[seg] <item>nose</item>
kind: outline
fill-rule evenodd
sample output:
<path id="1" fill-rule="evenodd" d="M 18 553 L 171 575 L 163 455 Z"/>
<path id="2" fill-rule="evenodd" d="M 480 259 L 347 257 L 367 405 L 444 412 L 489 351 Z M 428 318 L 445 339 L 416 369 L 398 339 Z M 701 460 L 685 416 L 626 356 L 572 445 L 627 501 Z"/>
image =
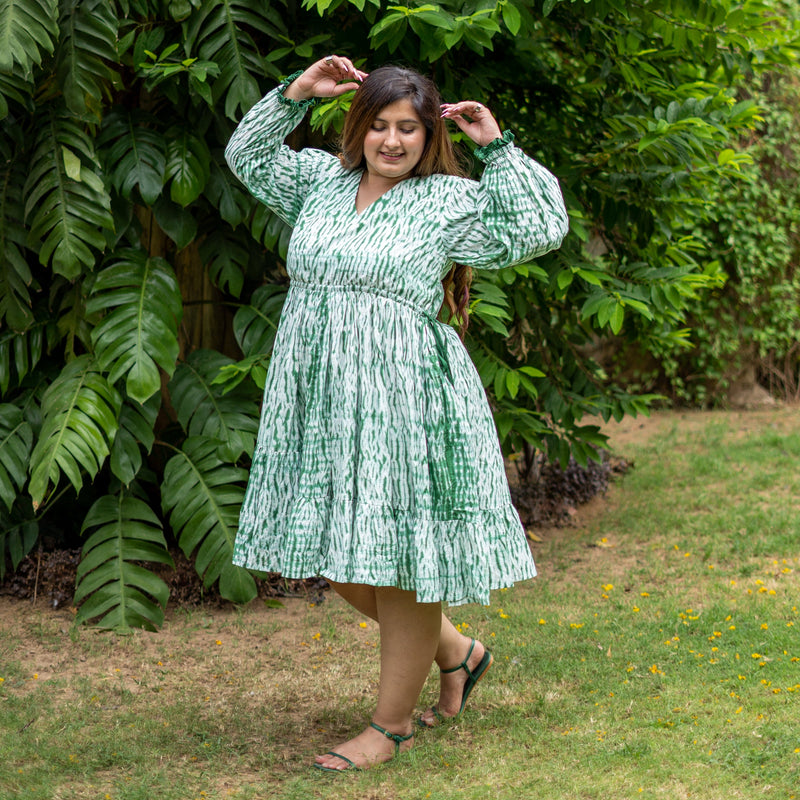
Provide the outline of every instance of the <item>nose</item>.
<path id="1" fill-rule="evenodd" d="M 399 136 L 398 131 L 393 125 L 387 129 L 386 142 L 387 146 L 395 146 L 399 144 Z"/>

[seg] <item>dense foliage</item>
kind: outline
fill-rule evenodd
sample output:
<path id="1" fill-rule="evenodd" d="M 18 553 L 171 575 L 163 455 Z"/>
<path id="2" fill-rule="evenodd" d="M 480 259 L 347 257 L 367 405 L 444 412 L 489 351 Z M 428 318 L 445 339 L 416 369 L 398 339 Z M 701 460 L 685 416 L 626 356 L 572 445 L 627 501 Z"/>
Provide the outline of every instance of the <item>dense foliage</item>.
<path id="1" fill-rule="evenodd" d="M 169 561 L 168 544 L 178 542 L 209 586 L 217 581 L 224 596 L 241 603 L 255 596 L 253 578 L 229 561 L 269 356 L 287 284 L 283 260 L 290 231 L 238 186 L 223 163 L 222 150 L 239 117 L 282 76 L 329 52 L 345 53 L 369 66 L 398 59 L 433 74 L 447 99 L 478 98 L 488 103 L 525 149 L 559 174 L 570 212 L 572 232 L 559 252 L 522 266 L 478 274 L 473 286 L 472 321 L 466 342 L 492 402 L 504 451 L 586 462 L 604 442 L 597 425 L 581 422 L 588 414 L 605 418 L 643 411 L 649 398 L 614 386 L 591 355 L 593 344 L 610 334 L 649 347 L 684 340 L 683 316 L 703 288 L 723 283 L 720 262 L 706 258 L 696 231 L 715 218 L 716 187 L 734 182 L 750 158 L 735 145 L 758 124 L 758 106 L 733 88 L 747 75 L 793 63 L 795 24 L 781 3 L 723 0 L 451 0 L 395 6 L 376 0 L 82 0 L 0 0 L 0 481 L 0 553 L 15 567 L 36 542 L 80 530 L 86 537 L 76 593 L 81 617 L 111 627 L 161 624 L 166 587 L 146 564 Z M 322 103 L 292 143 L 330 146 L 349 100 Z"/>
<path id="2" fill-rule="evenodd" d="M 724 403 L 731 393 L 745 403 L 772 398 L 800 401 L 800 127 L 800 81 L 796 75 L 767 75 L 752 85 L 740 87 L 739 93 L 753 96 L 763 109 L 762 120 L 747 145 L 754 162 L 744 168 L 744 180 L 716 185 L 711 196 L 716 212 L 710 221 L 694 232 L 697 239 L 704 242 L 707 258 L 718 264 L 725 277 L 724 285 L 689 303 L 686 316 L 692 329 L 692 348 L 676 348 L 669 342 L 651 342 L 646 355 L 626 348 L 615 354 L 616 363 L 626 372 L 626 384 L 663 392 L 676 402 L 710 406 Z M 755 386 L 765 387 L 763 394 L 752 391 Z"/>

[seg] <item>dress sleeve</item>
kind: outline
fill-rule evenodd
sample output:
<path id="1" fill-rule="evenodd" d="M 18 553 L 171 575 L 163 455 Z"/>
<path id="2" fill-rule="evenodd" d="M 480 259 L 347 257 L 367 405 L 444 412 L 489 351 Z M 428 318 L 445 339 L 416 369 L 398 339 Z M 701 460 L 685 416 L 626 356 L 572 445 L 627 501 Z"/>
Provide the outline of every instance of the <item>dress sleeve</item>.
<path id="1" fill-rule="evenodd" d="M 442 242 L 448 258 L 457 263 L 485 269 L 498 269 L 536 257 L 559 247 L 568 230 L 568 218 L 557 179 L 541 165 L 512 144 L 513 134 L 506 132 L 503 137 L 476 151 L 476 156 L 487 163 L 481 181 L 465 181 L 443 209 Z"/>
<path id="2" fill-rule="evenodd" d="M 297 152 L 283 143 L 284 139 L 302 120 L 308 107 L 314 104 L 315 100 L 295 101 L 284 97 L 283 92 L 291 78 L 271 91 L 247 112 L 235 130 L 225 149 L 225 157 L 232 171 L 244 184 L 255 198 L 266 205 L 291 226 L 294 226 L 304 202 L 320 168 L 334 160 L 334 156 L 319 150 L 307 149 Z"/>

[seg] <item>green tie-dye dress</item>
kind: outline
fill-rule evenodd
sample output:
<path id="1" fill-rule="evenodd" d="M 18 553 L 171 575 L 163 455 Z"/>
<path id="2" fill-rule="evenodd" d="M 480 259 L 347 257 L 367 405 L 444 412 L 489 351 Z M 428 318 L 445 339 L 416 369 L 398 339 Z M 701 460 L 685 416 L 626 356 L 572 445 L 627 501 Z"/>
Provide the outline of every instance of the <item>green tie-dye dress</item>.
<path id="1" fill-rule="evenodd" d="M 225 150 L 229 165 L 252 193 L 294 228 L 286 261 L 290 282 L 268 371 L 260 429 L 234 551 L 235 564 L 292 578 L 320 575 L 338 581 L 415 590 L 418 602 L 489 603 L 490 591 L 537 574 L 521 523 L 511 500 L 496 429 L 480 378 L 454 328 L 435 319 L 443 300 L 442 279 L 454 262 L 494 270 L 557 248 L 567 230 L 567 218 L 556 178 L 503 137 L 477 153 L 487 163 L 481 182 L 443 175 L 403 180 L 359 214 L 354 205 L 362 171 L 346 172 L 334 155 L 311 148 L 295 153 L 282 140 L 302 120 L 306 105 L 285 99 L 279 86 L 247 112 Z"/>

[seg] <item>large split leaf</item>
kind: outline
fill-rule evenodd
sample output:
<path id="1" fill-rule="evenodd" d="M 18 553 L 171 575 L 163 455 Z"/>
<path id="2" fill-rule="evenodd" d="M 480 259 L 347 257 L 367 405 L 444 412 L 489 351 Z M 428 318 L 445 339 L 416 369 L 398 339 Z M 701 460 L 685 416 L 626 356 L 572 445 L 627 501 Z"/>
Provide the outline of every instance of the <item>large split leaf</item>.
<path id="1" fill-rule="evenodd" d="M 0 501 L 4 502 L 10 512 L 17 495 L 21 492 L 27 480 L 29 458 L 32 446 L 33 434 L 31 427 L 25 420 L 21 408 L 11 404 L 0 404 Z"/>
<path id="2" fill-rule="evenodd" d="M 99 371 L 95 361 L 85 354 L 66 365 L 59 376 L 48 388 L 43 397 L 42 404 L 43 425 L 31 457 L 30 495 L 38 507 L 51 485 L 57 485 L 63 473 L 77 491 L 81 490 L 85 472 L 93 479 L 109 454 L 118 426 L 118 419 L 122 400 L 117 391 Z"/>
<path id="3" fill-rule="evenodd" d="M 0 0 L 0 72 L 9 72 L 13 70 L 21 75 L 27 75 L 34 64 L 42 64 L 42 52 L 53 53 L 54 43 L 59 34 L 57 0 Z"/>
<path id="4" fill-rule="evenodd" d="M 99 627 L 123 631 L 139 627 L 155 630 L 162 624 L 169 591 L 166 582 L 137 562 L 172 564 L 159 519 L 145 502 L 122 490 L 118 494 L 103 496 L 95 502 L 85 518 L 81 533 L 95 529 L 84 545 L 76 577 L 75 603 L 81 603 L 76 621 L 81 622 L 96 618 Z"/>
<path id="5" fill-rule="evenodd" d="M 175 274 L 168 262 L 160 258 L 148 258 L 143 251 L 128 249 L 119 252 L 119 258 L 101 271 L 97 277 L 87 307 L 87 313 L 96 313 L 108 308 L 108 313 L 91 333 L 100 368 L 109 372 L 109 380 L 114 383 L 125 375 L 127 392 L 133 399 L 144 402 L 160 389 L 161 382 L 159 366 L 169 375 L 173 374 L 179 349 L 177 333 L 182 314 L 182 299 Z"/>
<path id="6" fill-rule="evenodd" d="M 62 0 L 59 23 L 60 33 L 57 56 L 57 77 L 67 106 L 74 114 L 84 114 L 92 104 L 92 100 L 98 103 L 102 100 L 104 86 L 118 75 L 109 65 L 118 61 L 116 44 L 117 38 L 118 18 L 112 5 L 105 0 Z"/>
<path id="7" fill-rule="evenodd" d="M 196 200 L 203 191 L 209 178 L 211 157 L 206 141 L 192 133 L 188 127 L 174 126 L 165 133 L 167 141 L 166 181 L 170 183 L 170 198 L 184 208 Z"/>
<path id="8" fill-rule="evenodd" d="M 233 120 L 239 110 L 246 112 L 262 95 L 258 79 L 268 73 L 277 78 L 277 70 L 262 57 L 250 31 L 279 40 L 286 32 L 285 24 L 278 11 L 270 3 L 256 3 L 249 0 L 204 0 L 199 11 L 193 14 L 187 31 L 186 46 L 189 54 L 216 63 L 221 70 L 212 87 L 212 95 L 215 103 L 224 98 L 225 114 Z"/>
<path id="9" fill-rule="evenodd" d="M 219 590 L 223 597 L 237 603 L 247 603 L 257 595 L 253 577 L 243 568 L 233 565 L 232 557 L 239 512 L 244 496 L 245 470 L 223 462 L 218 456 L 220 441 L 200 436 L 187 438 L 180 450 L 166 464 L 162 486 L 162 506 L 185 554 L 194 558 L 195 567 L 207 588 L 219 579 Z"/>
<path id="10" fill-rule="evenodd" d="M 27 241 L 29 246 L 39 252 L 39 259 L 42 264 L 52 263 L 53 270 L 71 280 L 94 265 L 96 257 L 91 247 L 103 251 L 106 243 L 101 231 L 113 227 L 109 196 L 101 179 L 92 141 L 81 126 L 72 120 L 46 112 L 40 116 L 38 127 L 39 132 L 23 192 L 25 197 L 25 216 L 30 225 Z"/>
<path id="11" fill-rule="evenodd" d="M 234 463 L 243 453 L 252 454 L 258 427 L 259 411 L 257 399 L 245 386 L 241 386 L 223 396 L 221 388 L 212 384 L 222 367 L 233 363 L 231 359 L 217 352 L 209 350 L 198 350 L 191 354 L 188 360 L 177 368 L 175 375 L 169 385 L 170 394 L 179 422 L 190 436 L 201 436 L 216 439 L 221 458 Z"/>
<path id="12" fill-rule="evenodd" d="M 142 404 L 125 400 L 119 418 L 119 428 L 111 449 L 110 464 L 112 472 L 126 486 L 130 484 L 142 468 L 142 448 L 147 454 L 151 451 L 155 438 L 154 426 L 161 404 L 161 396 L 156 394 Z"/>
<path id="13" fill-rule="evenodd" d="M 98 150 L 102 152 L 103 158 L 115 189 L 126 198 L 130 200 L 134 188 L 138 188 L 139 193 L 146 204 L 152 205 L 161 193 L 164 184 L 166 163 L 166 144 L 163 135 L 155 129 L 155 120 L 143 111 L 117 108 L 104 119 L 102 131 L 98 141 Z"/>

